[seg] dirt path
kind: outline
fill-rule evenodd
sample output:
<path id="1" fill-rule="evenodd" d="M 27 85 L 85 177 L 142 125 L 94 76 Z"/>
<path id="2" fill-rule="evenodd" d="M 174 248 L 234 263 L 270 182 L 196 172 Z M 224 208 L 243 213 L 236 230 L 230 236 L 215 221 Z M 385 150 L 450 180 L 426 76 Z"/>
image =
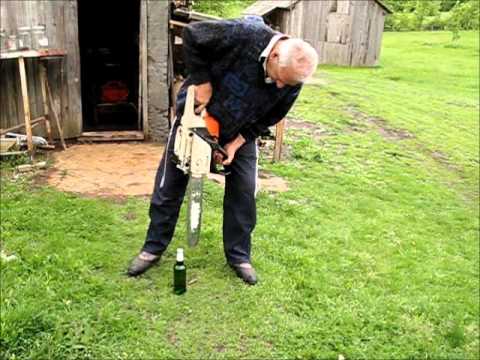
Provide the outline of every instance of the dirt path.
<path id="1" fill-rule="evenodd" d="M 63 191 L 83 194 L 90 196 L 108 197 L 129 196 L 148 196 L 152 193 L 156 171 L 163 153 L 163 147 L 158 145 L 145 143 L 110 143 L 106 144 L 80 144 L 71 146 L 65 151 L 58 152 L 54 154 L 53 166 L 47 175 L 47 183 Z M 283 179 L 261 174 L 260 179 L 260 189 L 270 191 L 284 191 L 288 190 L 287 184 Z M 223 181 L 217 177 L 213 180 L 223 185 Z"/>
<path id="2" fill-rule="evenodd" d="M 163 147 L 158 145 L 142 143 L 138 144 L 126 143 L 122 144 L 110 143 L 108 144 L 89 144 L 73 145 L 65 151 L 55 153 L 53 169 L 48 173 L 48 183 L 63 191 L 72 192 L 95 196 L 124 196 L 147 195 L 153 190 L 154 177 L 163 152 Z"/>

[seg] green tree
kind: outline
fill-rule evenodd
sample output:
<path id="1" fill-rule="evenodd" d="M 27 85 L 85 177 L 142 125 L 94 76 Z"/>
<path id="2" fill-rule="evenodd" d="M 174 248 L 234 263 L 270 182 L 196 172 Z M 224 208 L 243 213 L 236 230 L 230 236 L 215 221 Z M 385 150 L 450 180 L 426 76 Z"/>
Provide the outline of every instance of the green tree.
<path id="1" fill-rule="evenodd" d="M 417 9 L 418 1 L 416 0 L 383 0 L 386 5 L 392 10 L 397 13 L 400 12 L 413 12 Z M 458 2 L 463 3 L 469 0 L 439 0 L 440 4 L 440 12 L 447 12 L 451 10 Z M 423 0 L 421 2 L 428 3 L 432 0 Z"/>
<path id="2" fill-rule="evenodd" d="M 451 15 L 446 28 L 452 31 L 452 42 L 455 43 L 460 39 L 460 30 L 479 30 L 480 3 L 476 0 L 469 0 L 462 2 L 458 1 L 451 11 Z"/>
<path id="3" fill-rule="evenodd" d="M 456 4 L 459 3 L 463 3 L 467 1 L 468 0 L 441 0 L 441 4 L 440 11 L 443 12 L 447 12 L 453 9 Z"/>
<path id="4" fill-rule="evenodd" d="M 417 0 L 414 11 L 416 22 L 416 30 L 420 30 L 425 17 L 430 16 L 438 16 L 440 13 L 440 9 L 441 1 L 437 0 L 427 0 L 429 1 L 421 0 Z"/>
<path id="5" fill-rule="evenodd" d="M 416 0 L 384 0 L 384 3 L 394 12 L 413 12 L 416 6 Z"/>

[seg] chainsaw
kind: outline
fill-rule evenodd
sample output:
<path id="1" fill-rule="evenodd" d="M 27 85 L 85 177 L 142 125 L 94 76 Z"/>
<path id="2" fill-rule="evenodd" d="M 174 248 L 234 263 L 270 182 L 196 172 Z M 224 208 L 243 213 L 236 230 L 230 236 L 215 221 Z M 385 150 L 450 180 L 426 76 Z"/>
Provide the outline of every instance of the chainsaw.
<path id="1" fill-rule="evenodd" d="M 209 173 L 211 169 L 212 155 L 214 151 L 218 151 L 226 158 L 228 153 L 218 144 L 219 128 L 218 122 L 204 110 L 199 116 L 195 112 L 195 95 L 194 86 L 188 86 L 184 113 L 175 134 L 174 155 L 174 161 L 179 169 L 189 176 L 187 219 L 187 238 L 189 246 L 193 247 L 198 243 L 200 236 L 202 205 L 203 183 L 204 179 Z"/>

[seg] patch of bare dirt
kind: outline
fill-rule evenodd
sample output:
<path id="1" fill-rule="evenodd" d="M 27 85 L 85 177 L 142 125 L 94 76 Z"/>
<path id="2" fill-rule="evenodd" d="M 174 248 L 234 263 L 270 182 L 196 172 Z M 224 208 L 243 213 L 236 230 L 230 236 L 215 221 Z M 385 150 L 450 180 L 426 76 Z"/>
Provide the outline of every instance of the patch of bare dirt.
<path id="1" fill-rule="evenodd" d="M 369 126 L 372 126 L 377 129 L 380 135 L 387 140 L 396 141 L 408 139 L 414 139 L 415 135 L 404 129 L 396 129 L 388 126 L 388 123 L 383 119 L 376 117 L 371 117 L 364 113 L 358 110 L 354 104 L 347 107 L 347 111 L 354 116 L 354 119 L 359 121 L 359 124 L 365 124 Z M 462 175 L 464 171 L 461 167 L 453 163 L 452 162 L 447 155 L 437 150 L 431 150 L 421 144 L 417 143 L 416 145 L 419 150 L 433 159 L 437 163 L 448 170 L 456 172 Z M 351 129 L 353 131 L 357 131 L 358 125 L 353 123 Z M 405 156 L 401 154 L 396 153 L 394 154 L 390 154 L 396 157 Z"/>
<path id="2" fill-rule="evenodd" d="M 392 128 L 388 126 L 385 120 L 378 118 L 373 117 L 369 117 L 368 120 L 371 123 L 375 124 L 379 132 L 382 137 L 388 140 L 401 140 L 414 138 L 415 136 L 406 130 L 402 129 L 398 129 Z"/>
<path id="3" fill-rule="evenodd" d="M 287 118 L 286 125 L 286 131 L 295 130 L 305 131 L 309 133 L 314 139 L 319 139 L 328 136 L 332 135 L 327 128 L 321 126 L 317 124 L 294 118 Z"/>
<path id="4" fill-rule="evenodd" d="M 176 332 L 177 331 L 173 330 L 171 331 L 170 331 L 168 335 L 168 339 L 170 343 L 171 344 L 175 346 L 177 345 L 177 339 Z"/>
<path id="5" fill-rule="evenodd" d="M 70 146 L 66 151 L 57 152 L 53 154 L 53 166 L 42 178 L 42 182 L 46 182 L 62 191 L 77 193 L 88 196 L 122 198 L 128 196 L 148 196 L 152 193 L 156 172 L 163 153 L 163 146 L 149 143 L 106 143 L 104 144 L 78 144 Z M 259 180 L 261 190 L 278 192 L 288 190 L 287 182 L 280 178 L 269 176 Z M 133 212 L 125 215 L 125 220 L 134 220 L 136 216 Z"/>
<path id="6" fill-rule="evenodd" d="M 226 351 L 226 347 L 222 344 L 218 344 L 215 348 L 216 352 L 222 353 Z"/>
<path id="7" fill-rule="evenodd" d="M 351 129 L 353 131 L 361 131 L 366 129 L 361 127 L 361 124 L 365 124 L 370 125 L 376 128 L 379 133 L 383 138 L 387 140 L 396 141 L 415 138 L 413 134 L 408 131 L 404 129 L 398 129 L 390 127 L 386 121 L 378 117 L 372 117 L 360 111 L 354 106 L 350 106 L 346 109 L 352 116 L 353 114 L 354 119 L 359 121 L 359 124 L 352 124 Z"/>
<path id="8" fill-rule="evenodd" d="M 132 221 L 136 219 L 137 217 L 136 213 L 132 212 L 129 212 L 124 215 L 124 219 L 128 221 Z"/>
<path id="9" fill-rule="evenodd" d="M 448 170 L 456 172 L 462 175 L 463 175 L 464 171 L 461 167 L 456 164 L 453 163 L 447 155 L 442 152 L 438 150 L 432 151 L 422 146 L 421 149 L 424 153 L 428 154 L 433 160 L 445 168 L 449 169 Z"/>
<path id="10" fill-rule="evenodd" d="M 141 143 L 110 143 L 106 144 L 78 144 L 70 147 L 65 151 L 54 153 L 54 165 L 47 175 L 47 182 L 63 191 L 78 193 L 96 196 L 129 196 L 148 195 L 152 192 L 156 171 L 163 153 L 163 147 L 155 144 Z"/>

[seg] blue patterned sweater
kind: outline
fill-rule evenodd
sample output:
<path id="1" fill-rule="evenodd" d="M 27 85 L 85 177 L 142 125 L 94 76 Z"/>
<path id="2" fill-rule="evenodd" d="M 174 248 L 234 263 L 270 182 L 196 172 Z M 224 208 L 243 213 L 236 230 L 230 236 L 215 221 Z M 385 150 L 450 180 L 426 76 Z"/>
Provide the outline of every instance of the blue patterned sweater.
<path id="1" fill-rule="evenodd" d="M 301 85 L 293 86 L 286 86 L 278 90 L 275 84 L 266 84 L 264 71 L 262 63 L 259 59 L 261 53 L 265 49 L 276 32 L 264 24 L 262 19 L 249 17 L 235 20 L 208 21 L 198 22 L 188 25 L 183 32 L 184 55 L 188 76 L 177 97 L 177 116 L 183 112 L 187 87 L 192 84 L 196 85 L 210 81 L 213 88 L 213 94 L 206 110 L 220 122 L 220 139 L 223 143 L 228 141 L 240 134 L 247 140 L 251 140 L 268 131 L 268 127 L 277 123 L 287 114 L 297 97 L 301 89 Z"/>

